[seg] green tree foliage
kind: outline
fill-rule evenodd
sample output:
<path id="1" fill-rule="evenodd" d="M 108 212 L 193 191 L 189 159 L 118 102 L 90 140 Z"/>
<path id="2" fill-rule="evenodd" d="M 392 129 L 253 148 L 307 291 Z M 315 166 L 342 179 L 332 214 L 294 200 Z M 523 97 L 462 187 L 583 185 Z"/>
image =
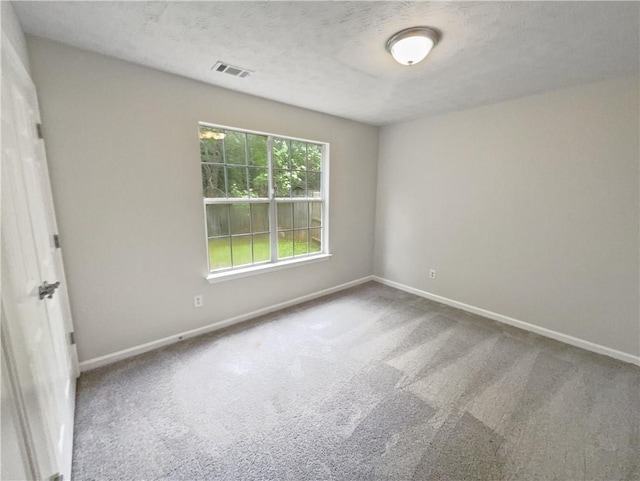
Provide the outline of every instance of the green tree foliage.
<path id="1" fill-rule="evenodd" d="M 276 197 L 314 197 L 313 192 L 320 192 L 321 149 L 319 145 L 293 140 L 274 138 L 273 143 L 274 171 L 274 181 L 276 189 Z"/>
<path id="2" fill-rule="evenodd" d="M 200 127 L 201 138 L 200 143 L 203 174 L 203 193 L 205 197 L 232 197 L 236 198 L 257 197 L 264 198 L 268 196 L 268 161 L 267 136 L 213 128 L 205 126 Z M 273 163 L 274 185 L 277 197 L 303 196 L 314 197 L 320 191 L 322 154 L 320 145 L 305 142 L 273 137 Z"/>

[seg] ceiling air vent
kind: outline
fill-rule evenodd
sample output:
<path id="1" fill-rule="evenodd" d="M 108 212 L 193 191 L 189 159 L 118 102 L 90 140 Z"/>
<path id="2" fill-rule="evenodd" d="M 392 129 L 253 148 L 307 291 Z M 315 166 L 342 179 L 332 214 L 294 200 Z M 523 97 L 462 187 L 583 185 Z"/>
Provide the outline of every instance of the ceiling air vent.
<path id="1" fill-rule="evenodd" d="M 239 67 L 230 65 L 221 61 L 217 61 L 211 70 L 213 70 L 217 72 L 224 73 L 237 77 L 244 78 L 250 75 L 253 72 Z"/>

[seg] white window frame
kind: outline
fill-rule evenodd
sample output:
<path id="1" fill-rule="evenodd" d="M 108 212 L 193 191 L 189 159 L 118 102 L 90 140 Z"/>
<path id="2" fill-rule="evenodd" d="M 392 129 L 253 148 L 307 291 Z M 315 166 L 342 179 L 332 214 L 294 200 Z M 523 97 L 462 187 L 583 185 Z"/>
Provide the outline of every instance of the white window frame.
<path id="1" fill-rule="evenodd" d="M 203 198 L 205 248 L 207 263 L 207 273 L 205 277 L 209 283 L 213 283 L 288 268 L 304 265 L 327 260 L 332 257 L 329 246 L 329 168 L 330 144 L 326 142 L 264 132 L 217 124 L 200 121 L 197 127 L 204 126 L 219 129 L 230 130 L 248 134 L 267 136 L 268 198 L 232 198 L 228 197 L 218 198 Z M 212 271 L 210 266 L 209 243 L 206 206 L 213 204 L 250 204 L 252 203 L 269 204 L 269 230 L 271 253 L 271 260 L 254 264 Z M 274 137 L 288 140 L 305 142 L 320 145 L 322 150 L 321 183 L 321 198 L 302 197 L 276 198 L 273 178 L 272 141 Z M 303 203 L 317 202 L 322 202 L 321 227 L 322 239 L 321 252 L 278 260 L 277 229 L 277 203 Z"/>

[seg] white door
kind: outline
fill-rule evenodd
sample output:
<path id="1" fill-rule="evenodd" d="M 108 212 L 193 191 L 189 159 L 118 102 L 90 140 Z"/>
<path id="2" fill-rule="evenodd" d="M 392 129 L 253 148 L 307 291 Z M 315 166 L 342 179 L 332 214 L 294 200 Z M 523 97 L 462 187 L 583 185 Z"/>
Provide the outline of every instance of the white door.
<path id="1" fill-rule="evenodd" d="M 73 331 L 61 255 L 53 238 L 57 231 L 43 143 L 38 134 L 40 121 L 35 87 L 7 39 L 3 35 L 2 50 L 2 169 L 1 173 L 2 221 L 2 322 L 3 350 L 6 350 L 8 378 L 13 380 L 14 388 L 31 476 L 37 479 L 47 479 L 59 473 L 70 480 L 77 355 L 70 335 Z M 43 298 L 41 290 L 45 282 L 52 284 L 60 282 L 59 288 Z"/>
<path id="2" fill-rule="evenodd" d="M 17 400 L 6 364 L 6 351 L 0 347 L 1 379 L 0 425 L 1 431 L 0 437 L 2 444 L 2 454 L 0 466 L 0 479 L 4 481 L 15 480 L 25 480 L 31 477 L 31 473 L 25 439 L 19 421 L 19 414 Z"/>

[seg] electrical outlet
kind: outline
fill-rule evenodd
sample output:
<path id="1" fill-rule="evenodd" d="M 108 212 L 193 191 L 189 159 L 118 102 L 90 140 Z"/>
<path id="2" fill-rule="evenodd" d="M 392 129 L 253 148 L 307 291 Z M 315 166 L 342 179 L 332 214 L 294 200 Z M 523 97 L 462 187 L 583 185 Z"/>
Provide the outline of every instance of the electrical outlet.
<path id="1" fill-rule="evenodd" d="M 432 269 L 430 269 L 429 272 L 429 278 L 431 279 L 435 279 L 436 277 L 436 270 Z"/>
<path id="2" fill-rule="evenodd" d="M 198 295 L 194 296 L 194 308 L 198 308 L 202 307 L 203 303 L 203 296 L 201 295 Z"/>

